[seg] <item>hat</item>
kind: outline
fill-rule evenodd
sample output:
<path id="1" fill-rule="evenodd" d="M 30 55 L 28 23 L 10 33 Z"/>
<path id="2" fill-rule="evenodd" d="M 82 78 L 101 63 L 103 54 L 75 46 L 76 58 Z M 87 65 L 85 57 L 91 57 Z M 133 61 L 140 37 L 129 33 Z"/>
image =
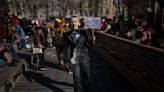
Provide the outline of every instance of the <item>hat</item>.
<path id="1" fill-rule="evenodd" d="M 55 21 L 60 23 L 62 21 L 58 18 L 56 18 Z"/>
<path id="2" fill-rule="evenodd" d="M 57 18 L 56 17 L 55 21 L 58 26 L 59 24 L 59 26 L 64 24 L 64 23 L 61 19 Z"/>

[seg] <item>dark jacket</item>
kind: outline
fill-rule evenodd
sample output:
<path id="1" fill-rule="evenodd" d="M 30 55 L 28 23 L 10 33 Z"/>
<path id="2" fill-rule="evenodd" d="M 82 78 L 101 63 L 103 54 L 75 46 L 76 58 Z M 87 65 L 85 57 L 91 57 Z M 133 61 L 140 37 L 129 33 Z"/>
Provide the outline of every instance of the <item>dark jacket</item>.
<path id="1" fill-rule="evenodd" d="M 40 44 L 44 46 L 45 44 L 45 39 L 44 34 L 39 34 L 41 35 L 35 34 L 34 33 L 33 42 L 36 47 L 39 43 Z"/>
<path id="2" fill-rule="evenodd" d="M 90 43 L 91 39 L 90 40 L 91 36 L 91 31 L 85 30 L 78 30 L 77 34 L 80 34 L 80 36 L 77 40 L 74 34 L 75 31 L 71 31 L 67 32 L 64 36 L 64 47 L 60 55 L 60 59 L 62 59 L 66 62 L 70 62 L 69 63 L 71 62 L 71 58 L 72 58 L 74 54 L 73 54 L 75 50 L 76 52 L 77 50 L 79 54 L 80 52 L 82 56 L 82 53 L 85 54 L 89 53 L 86 51 L 89 51 L 85 49 L 87 49 L 87 43 Z M 76 50 L 75 49 L 76 47 Z"/>

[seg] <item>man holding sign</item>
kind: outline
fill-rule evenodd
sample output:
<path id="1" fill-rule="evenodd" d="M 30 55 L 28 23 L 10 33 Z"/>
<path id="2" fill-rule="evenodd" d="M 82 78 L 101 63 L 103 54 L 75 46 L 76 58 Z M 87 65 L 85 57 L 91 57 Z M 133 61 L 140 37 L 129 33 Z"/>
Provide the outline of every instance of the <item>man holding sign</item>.
<path id="1" fill-rule="evenodd" d="M 79 29 L 80 23 L 78 17 L 74 17 L 76 16 L 72 17 L 71 26 L 72 26 L 71 31 L 70 31 L 66 33 L 64 39 L 65 37 L 64 47 L 62 52 L 60 56 L 60 61 L 62 65 L 63 63 L 68 70 L 68 72 L 73 71 L 74 84 L 75 92 L 87 92 L 86 90 L 90 82 L 90 65 L 89 63 L 90 59 L 88 53 L 87 43 L 91 43 L 94 44 L 95 42 L 95 37 L 94 35 L 90 35 L 92 34 L 91 31 Z"/>

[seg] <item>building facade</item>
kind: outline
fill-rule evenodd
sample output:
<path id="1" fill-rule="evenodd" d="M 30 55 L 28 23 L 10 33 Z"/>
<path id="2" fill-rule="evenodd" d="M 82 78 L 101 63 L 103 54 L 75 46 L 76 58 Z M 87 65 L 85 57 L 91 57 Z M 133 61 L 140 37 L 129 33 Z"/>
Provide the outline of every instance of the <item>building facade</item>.
<path id="1" fill-rule="evenodd" d="M 103 0 L 103 1 L 99 3 L 98 17 L 99 16 L 110 16 L 108 17 L 113 18 L 114 15 L 115 17 L 116 8 L 113 3 L 113 0 Z"/>
<path id="2" fill-rule="evenodd" d="M 115 16 L 116 8 L 113 4 L 113 0 L 78 0 L 8 0 L 9 2 L 9 7 L 12 12 L 17 15 L 18 14 L 27 18 L 33 17 L 36 16 L 40 17 L 57 16 L 70 16 L 74 15 L 83 16 L 109 16 L 110 18 L 114 18 L 112 17 Z"/>
<path id="3" fill-rule="evenodd" d="M 54 11 L 58 11 L 59 10 L 56 4 L 55 0 L 8 0 L 9 6 L 10 11 L 14 14 L 17 15 L 27 18 L 41 17 L 45 17 L 52 16 L 55 14 Z"/>

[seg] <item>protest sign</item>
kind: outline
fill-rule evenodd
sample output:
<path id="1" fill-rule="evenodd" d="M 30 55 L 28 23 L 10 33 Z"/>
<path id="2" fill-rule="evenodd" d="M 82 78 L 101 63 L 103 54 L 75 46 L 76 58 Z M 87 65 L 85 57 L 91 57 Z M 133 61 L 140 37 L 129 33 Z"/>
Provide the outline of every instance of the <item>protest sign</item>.
<path id="1" fill-rule="evenodd" d="M 89 29 L 101 29 L 101 18 L 99 17 L 84 17 L 84 28 Z"/>

